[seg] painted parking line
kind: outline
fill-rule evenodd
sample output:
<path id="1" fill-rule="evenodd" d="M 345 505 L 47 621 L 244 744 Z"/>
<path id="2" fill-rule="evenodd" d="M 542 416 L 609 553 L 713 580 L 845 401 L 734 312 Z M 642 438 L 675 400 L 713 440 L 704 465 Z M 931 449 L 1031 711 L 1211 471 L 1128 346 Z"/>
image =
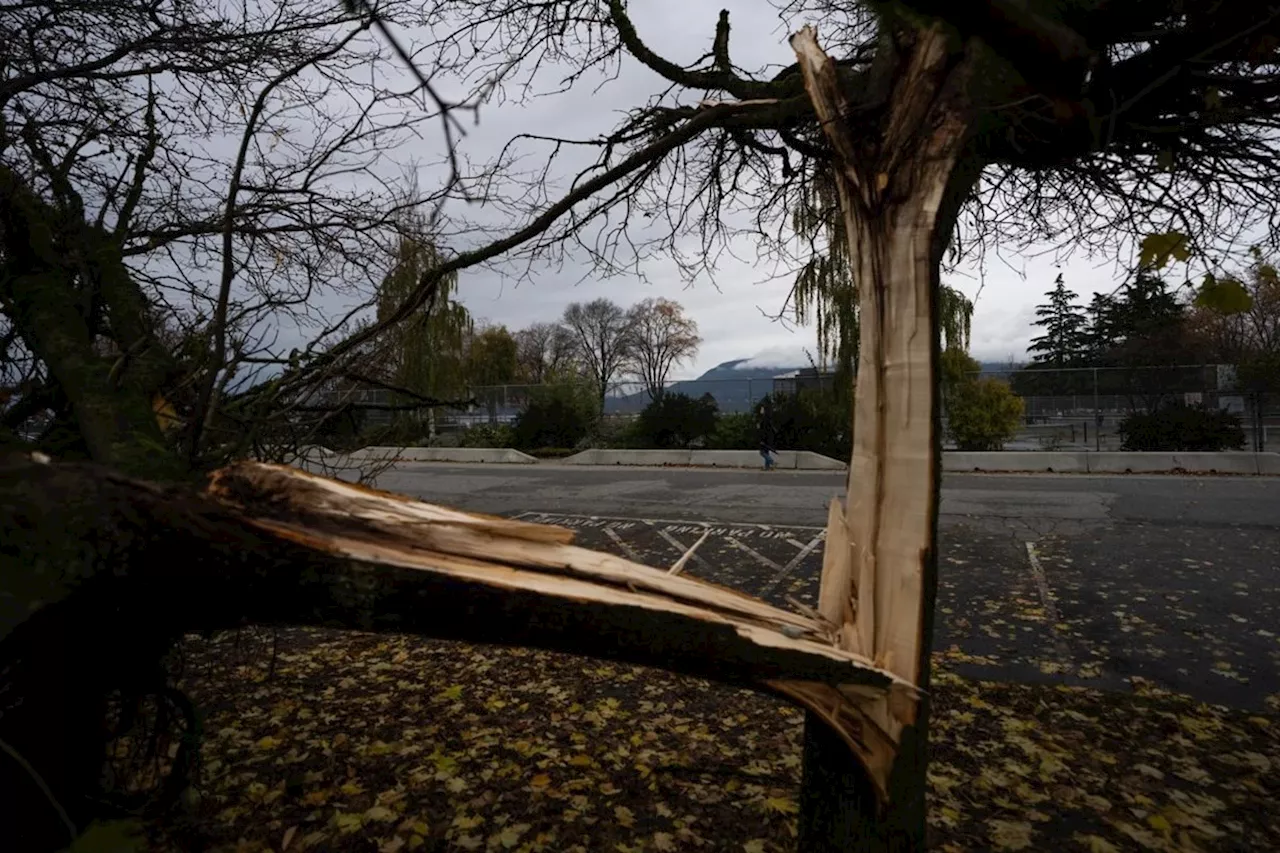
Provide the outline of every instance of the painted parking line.
<path id="1" fill-rule="evenodd" d="M 825 531 L 815 536 L 806 544 L 802 544 L 792 539 L 786 540 L 800 550 L 761 591 L 761 597 L 766 597 L 801 564 L 804 559 L 825 541 Z"/>
<path id="2" fill-rule="evenodd" d="M 653 528 L 663 540 L 675 548 L 679 555 L 682 556 L 689 552 L 690 546 L 686 546 L 683 542 L 679 540 L 671 533 L 664 529 L 660 528 L 649 522 L 649 527 Z M 705 569 L 710 570 L 712 568 L 695 550 L 690 556 L 691 560 Z M 641 562 L 638 558 L 636 562 Z"/>
<path id="3" fill-rule="evenodd" d="M 514 516 L 522 520 L 561 526 L 575 531 L 580 545 L 611 551 L 636 562 L 659 568 L 667 566 L 690 551 L 693 542 L 705 542 L 693 552 L 681 570 L 784 606 L 789 599 L 811 604 L 816 596 L 825 531 L 815 527 L 578 515 L 530 511 Z"/>
<path id="4" fill-rule="evenodd" d="M 758 523 L 697 521 L 671 519 L 567 514 L 531 511 L 527 511 L 511 516 L 515 519 L 578 529 L 602 528 L 609 527 L 620 530 L 643 524 L 652 525 L 676 534 L 695 532 L 699 534 L 708 530 L 714 535 L 732 534 L 741 538 L 768 538 L 789 539 L 793 531 L 823 531 L 823 527 L 807 525 L 790 525 L 782 526 Z"/>
<path id="5" fill-rule="evenodd" d="M 755 559 L 758 562 L 773 569 L 780 575 L 783 570 L 783 566 L 771 559 L 763 555 L 740 541 L 735 537 L 730 535 L 725 537 L 725 541 L 732 546 Z"/>

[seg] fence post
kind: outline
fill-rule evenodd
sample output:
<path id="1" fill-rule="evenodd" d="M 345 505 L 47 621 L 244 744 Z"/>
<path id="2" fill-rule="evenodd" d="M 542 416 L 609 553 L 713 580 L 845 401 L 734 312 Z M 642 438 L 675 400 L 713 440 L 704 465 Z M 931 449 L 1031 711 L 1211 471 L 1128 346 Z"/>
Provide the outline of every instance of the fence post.
<path id="1" fill-rule="evenodd" d="M 1095 366 L 1092 370 L 1093 378 L 1093 387 L 1095 411 L 1095 450 L 1100 453 L 1101 450 L 1100 442 L 1103 417 L 1100 407 L 1098 381 L 1098 370 Z"/>

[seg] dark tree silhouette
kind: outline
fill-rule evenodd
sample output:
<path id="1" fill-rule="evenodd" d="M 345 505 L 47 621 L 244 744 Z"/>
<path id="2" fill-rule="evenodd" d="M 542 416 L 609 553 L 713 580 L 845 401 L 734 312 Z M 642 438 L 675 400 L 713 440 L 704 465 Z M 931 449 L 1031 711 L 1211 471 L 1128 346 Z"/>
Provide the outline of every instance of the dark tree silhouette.
<path id="1" fill-rule="evenodd" d="M 1055 367 L 1070 367 L 1079 365 L 1087 351 L 1088 331 L 1088 319 L 1082 306 L 1076 304 L 1077 295 L 1066 287 L 1061 274 L 1055 279 L 1055 287 L 1048 293 L 1049 301 L 1036 307 L 1037 320 L 1034 325 L 1043 329 L 1043 333 L 1032 340 L 1029 351 L 1034 353 L 1033 364 Z"/>

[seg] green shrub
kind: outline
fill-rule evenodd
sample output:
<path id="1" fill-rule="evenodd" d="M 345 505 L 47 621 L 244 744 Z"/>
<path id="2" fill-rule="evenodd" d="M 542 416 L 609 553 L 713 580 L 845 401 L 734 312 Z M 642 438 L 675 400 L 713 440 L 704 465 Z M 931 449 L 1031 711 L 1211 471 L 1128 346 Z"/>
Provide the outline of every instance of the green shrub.
<path id="1" fill-rule="evenodd" d="M 960 381 L 947 390 L 947 426 L 949 435 L 961 451 L 990 451 L 1001 450 L 1005 442 L 1016 436 L 1024 414 L 1024 401 L 1014 394 L 1008 384 L 994 379 Z"/>
<path id="2" fill-rule="evenodd" d="M 649 403 L 635 421 L 634 436 L 647 447 L 665 449 L 687 448 L 696 443 L 703 442 L 715 431 L 719 405 L 709 393 L 696 400 L 684 394 L 676 393 L 666 393 Z"/>
<path id="3" fill-rule="evenodd" d="M 586 443 L 587 448 L 616 449 L 628 449 L 640 446 L 635 432 L 635 418 L 631 416 L 600 417 Z"/>
<path id="4" fill-rule="evenodd" d="M 1131 413 L 1120 422 L 1118 429 L 1124 451 L 1203 451 L 1210 452 L 1242 449 L 1245 444 L 1245 437 L 1239 416 L 1229 412 L 1204 406 L 1191 406 L 1178 401 L 1167 404 L 1152 412 Z"/>
<path id="5" fill-rule="evenodd" d="M 388 425 L 374 426 L 365 425 L 360 434 L 360 446 L 414 447 L 427 444 L 429 430 L 426 421 L 406 416 L 397 418 Z"/>
<path id="6" fill-rule="evenodd" d="M 750 413 L 729 413 L 718 416 L 714 430 L 707 440 L 707 445 L 710 449 L 733 450 L 749 449 L 753 450 L 758 448 L 758 439 L 754 416 Z"/>
<path id="7" fill-rule="evenodd" d="M 459 440 L 459 446 L 474 448 L 510 448 L 515 446 L 515 432 L 512 426 L 505 424 L 476 424 L 462 431 Z"/>
<path id="8" fill-rule="evenodd" d="M 538 448 L 528 451 L 530 455 L 542 459 L 561 459 L 575 454 L 580 451 L 574 448 L 560 448 L 547 447 L 543 448 Z"/>
<path id="9" fill-rule="evenodd" d="M 805 389 L 794 394 L 774 392 L 756 404 L 755 418 L 760 418 L 767 404 L 772 407 L 773 447 L 779 450 L 805 450 L 819 453 L 845 462 L 851 457 L 852 435 L 852 410 L 839 396 L 829 391 Z M 758 429 L 752 437 L 752 447 L 759 447 Z"/>
<path id="10" fill-rule="evenodd" d="M 596 423 L 598 405 L 592 390 L 579 383 L 560 383 L 540 387 L 532 391 L 523 411 L 516 418 L 513 432 L 514 446 L 523 450 L 548 447 L 567 448 L 576 447 L 588 437 Z"/>

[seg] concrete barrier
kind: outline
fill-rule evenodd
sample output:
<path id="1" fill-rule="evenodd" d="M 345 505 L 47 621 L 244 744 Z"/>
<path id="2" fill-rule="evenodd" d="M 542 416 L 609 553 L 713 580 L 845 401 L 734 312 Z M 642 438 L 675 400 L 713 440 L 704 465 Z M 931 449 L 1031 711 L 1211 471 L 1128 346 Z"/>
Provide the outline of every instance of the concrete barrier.
<path id="1" fill-rule="evenodd" d="M 800 470 L 821 470 L 844 471 L 849 467 L 847 462 L 810 451 L 798 451 L 793 453 L 796 458 L 795 467 Z"/>
<path id="2" fill-rule="evenodd" d="M 1236 474 L 1241 475 L 1280 474 L 1280 454 L 1233 452 L 1026 452 L 1013 451 L 975 452 L 950 451 L 943 454 L 943 469 L 952 472 L 1043 472 L 1066 473 L 1166 473 L 1175 472 Z"/>
<path id="3" fill-rule="evenodd" d="M 1029 472 L 1088 473 L 1087 453 L 1030 451 L 1026 452 L 1012 451 L 979 452 L 967 451 L 948 451 L 943 453 L 942 467 L 944 471 L 961 472 Z"/>
<path id="4" fill-rule="evenodd" d="M 538 462 L 537 458 L 513 449 L 501 448 L 386 447 L 368 447 L 352 452 L 349 456 L 354 459 L 393 459 L 401 461 L 435 462 L 448 463 L 485 463 L 534 464 Z"/>
<path id="5" fill-rule="evenodd" d="M 996 473 L 1030 472 L 1115 474 L 1167 473 L 1174 472 L 1280 476 L 1280 453 L 1224 452 L 1220 453 L 999 451 L 995 452 L 944 451 L 943 470 L 956 473 L 973 472 Z M 759 452 L 746 450 L 628 450 L 596 449 L 582 451 L 560 461 L 565 464 L 606 466 L 697 467 L 746 469 L 763 467 Z M 344 455 L 317 447 L 308 449 L 331 466 L 368 460 L 386 460 L 458 463 L 536 464 L 540 460 L 510 448 L 423 448 L 367 447 Z M 775 456 L 779 470 L 845 471 L 847 463 L 808 451 L 779 451 Z"/>
<path id="6" fill-rule="evenodd" d="M 763 468 L 763 459 L 757 451 L 741 450 L 692 450 L 688 464 L 699 467 L 736 468 Z M 774 456 L 778 468 L 792 469 L 796 467 L 795 453 L 780 452 Z"/>
<path id="7" fill-rule="evenodd" d="M 1233 452 L 1102 452 L 1090 454 L 1089 469 L 1091 473 L 1153 473 L 1177 471 L 1234 474 L 1257 474 L 1259 470 L 1257 455 L 1253 453 Z"/>
<path id="8" fill-rule="evenodd" d="M 665 466 L 691 466 L 692 450 L 637 450 L 591 449 L 577 453 L 562 460 L 564 464 L 585 465 L 619 465 L 660 467 Z"/>
<path id="9" fill-rule="evenodd" d="M 594 449 L 580 452 L 562 460 L 565 464 L 584 465 L 675 466 L 726 468 L 763 468 L 763 460 L 757 451 L 745 450 L 623 450 Z M 788 470 L 845 470 L 847 465 L 843 462 L 808 451 L 779 451 L 775 456 L 776 468 Z"/>

